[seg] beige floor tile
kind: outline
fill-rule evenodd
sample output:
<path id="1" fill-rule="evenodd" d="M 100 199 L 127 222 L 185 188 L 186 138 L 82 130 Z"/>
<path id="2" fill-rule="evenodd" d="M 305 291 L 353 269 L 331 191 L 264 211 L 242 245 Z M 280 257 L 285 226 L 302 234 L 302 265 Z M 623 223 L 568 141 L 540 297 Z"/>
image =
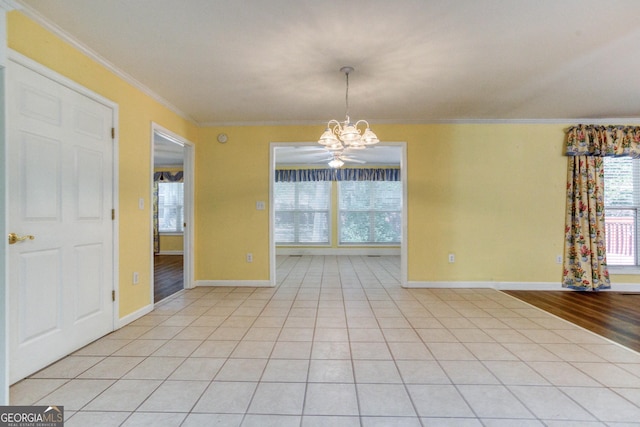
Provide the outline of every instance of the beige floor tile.
<path id="1" fill-rule="evenodd" d="M 109 356 L 131 342 L 133 340 L 127 339 L 112 339 L 104 337 L 84 347 L 73 353 L 76 356 Z"/>
<path id="2" fill-rule="evenodd" d="M 135 340 L 126 345 L 116 352 L 115 351 L 114 356 L 148 356 L 155 352 L 167 342 L 167 340 Z"/>
<path id="3" fill-rule="evenodd" d="M 407 388 L 418 413 L 422 417 L 465 417 L 474 418 L 474 414 L 463 398 L 453 385 L 408 385 Z"/>
<path id="4" fill-rule="evenodd" d="M 275 342 L 273 341 L 250 341 L 242 340 L 234 350 L 230 356 L 232 358 L 269 358 L 273 349 Z"/>
<path id="5" fill-rule="evenodd" d="M 257 386 L 257 382 L 225 382 L 213 381 L 205 391 L 193 409 L 193 412 L 221 413 L 234 414 L 243 414 L 247 411 L 255 390 Z"/>
<path id="6" fill-rule="evenodd" d="M 140 412 L 131 415 L 121 427 L 146 427 L 150 426 L 157 427 L 177 427 L 183 425 L 182 423 L 186 416 L 186 414 L 182 413 L 141 412 Z"/>
<path id="7" fill-rule="evenodd" d="M 312 383 L 308 383 L 304 407 L 304 415 L 359 415 L 355 384 Z"/>
<path id="8" fill-rule="evenodd" d="M 595 416 L 601 421 L 608 422 L 631 423 L 637 423 L 640 418 L 640 408 L 613 391 L 602 387 L 561 387 L 560 390 L 577 402 L 588 402 L 587 408 L 589 412 Z"/>
<path id="9" fill-rule="evenodd" d="M 179 366 L 175 369 L 168 379 L 171 380 L 201 380 L 212 381 L 224 363 L 226 359 L 220 358 L 197 358 L 193 357 L 187 359 Z"/>
<path id="10" fill-rule="evenodd" d="M 297 359 L 270 359 L 265 369 L 261 380 L 264 382 L 306 382 L 307 380 L 309 368 L 309 360 Z"/>
<path id="11" fill-rule="evenodd" d="M 352 342 L 351 347 L 352 359 L 386 360 L 391 360 L 392 358 L 391 354 L 388 349 L 387 345 L 384 343 L 356 342 Z"/>
<path id="12" fill-rule="evenodd" d="M 228 359 L 218 373 L 215 379 L 217 381 L 259 381 L 266 366 L 267 359 Z"/>
<path id="13" fill-rule="evenodd" d="M 314 342 L 311 354 L 311 359 L 351 359 L 351 349 L 348 342 Z"/>
<path id="14" fill-rule="evenodd" d="M 405 384 L 448 384 L 451 382 L 441 367 L 440 364 L 434 361 L 395 361 Z"/>
<path id="15" fill-rule="evenodd" d="M 404 386 L 399 384 L 357 384 L 358 397 L 360 404 L 360 413 L 364 416 L 417 416 L 415 409 Z"/>
<path id="16" fill-rule="evenodd" d="M 209 384 L 209 381 L 178 381 L 168 380 L 161 384 L 144 402 L 140 407 L 138 411 L 149 412 L 187 412 L 191 410 Z"/>
<path id="17" fill-rule="evenodd" d="M 88 378 L 119 379 L 128 372 L 143 361 L 145 357 L 119 356 L 115 356 L 104 359 L 78 376 L 78 378 Z"/>
<path id="18" fill-rule="evenodd" d="M 500 382 L 496 376 L 489 371 L 480 361 L 442 361 L 439 363 L 448 376 L 453 384 L 499 384 Z"/>
<path id="19" fill-rule="evenodd" d="M 263 415 L 247 414 L 242 423 L 242 427 L 299 427 L 301 422 L 301 416 L 291 415 Z"/>
<path id="20" fill-rule="evenodd" d="M 97 427 L 112 427 L 121 425 L 131 414 L 128 412 L 121 412 L 110 411 L 106 412 L 77 412 L 69 419 L 65 421 L 64 425 L 67 427 L 84 427 L 88 426 Z"/>
<path id="21" fill-rule="evenodd" d="M 75 379 L 69 381 L 46 396 L 35 404 L 40 405 L 55 405 L 64 406 L 66 410 L 74 411 L 79 410 L 114 383 L 114 380 L 88 379 Z"/>
<path id="22" fill-rule="evenodd" d="M 159 380 L 119 380 L 88 404 L 84 409 L 90 411 L 123 411 L 130 412 L 135 411 L 142 402 L 163 383 Z"/>
<path id="23" fill-rule="evenodd" d="M 191 357 L 208 357 L 221 358 L 230 356 L 230 355 L 236 347 L 240 341 L 222 341 L 206 340 L 197 348 L 191 353 Z"/>
<path id="24" fill-rule="evenodd" d="M 144 360 L 132 369 L 125 375 L 121 378 L 126 379 L 166 379 L 186 358 L 174 357 L 151 357 Z"/>
<path id="25" fill-rule="evenodd" d="M 506 387 L 498 385 L 458 385 L 458 390 L 477 415 L 481 418 L 520 418 L 525 419 L 536 418 Z"/>
<path id="26" fill-rule="evenodd" d="M 426 345 L 421 342 L 389 342 L 388 345 L 394 359 L 397 360 L 433 360 L 434 358 L 427 348 Z"/>
<path id="27" fill-rule="evenodd" d="M 310 341 L 306 342 L 294 342 L 278 341 L 275 345 L 272 353 L 270 358 L 279 359 L 309 359 L 311 352 L 312 343 Z"/>
<path id="28" fill-rule="evenodd" d="M 52 364 L 40 371 L 32 375 L 31 378 L 56 378 L 60 379 L 67 378 L 69 379 L 74 378 L 86 371 L 97 364 L 105 358 L 101 356 L 73 356 L 73 355 L 62 359 Z"/>
<path id="29" fill-rule="evenodd" d="M 546 420 L 567 421 L 596 421 L 594 417 L 586 410 L 555 387 L 509 386 L 509 390 L 522 402 L 523 402 L 534 415 L 540 419 Z"/>
<path id="30" fill-rule="evenodd" d="M 361 427 L 360 418 L 356 416 L 324 416 L 306 415 L 302 417 L 302 427 Z"/>
<path id="31" fill-rule="evenodd" d="M 353 366 L 355 377 L 355 381 L 360 384 L 365 383 L 373 383 L 377 384 L 386 383 L 403 383 L 394 361 L 360 360 L 353 361 Z"/>
<path id="32" fill-rule="evenodd" d="M 171 357 L 186 357 L 192 354 L 204 341 L 202 340 L 189 340 L 173 339 L 168 341 L 161 347 L 150 356 L 156 357 L 158 356 Z"/>
<path id="33" fill-rule="evenodd" d="M 351 360 L 311 360 L 309 368 L 308 382 L 337 383 L 354 383 L 354 375 Z"/>
<path id="34" fill-rule="evenodd" d="M 293 415 L 301 415 L 303 410 L 304 396 L 306 383 L 285 383 L 269 382 L 267 383 L 259 383 L 247 413 L 256 414 Z"/>
<path id="35" fill-rule="evenodd" d="M 374 417 L 362 417 L 362 427 L 385 427 L 389 426 L 400 427 L 421 427 L 420 419 L 417 417 L 393 417 L 378 416 Z"/>
<path id="36" fill-rule="evenodd" d="M 11 386 L 10 390 L 9 401 L 10 405 L 28 406 L 32 405 L 70 380 L 64 379 L 43 379 L 27 378 Z"/>

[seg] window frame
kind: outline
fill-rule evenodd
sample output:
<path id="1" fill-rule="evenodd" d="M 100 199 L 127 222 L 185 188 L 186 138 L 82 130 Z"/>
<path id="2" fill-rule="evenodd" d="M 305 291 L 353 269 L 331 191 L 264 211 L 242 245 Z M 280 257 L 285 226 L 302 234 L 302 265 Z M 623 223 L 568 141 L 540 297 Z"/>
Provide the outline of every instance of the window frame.
<path id="1" fill-rule="evenodd" d="M 332 213 L 333 199 L 332 195 L 333 191 L 331 181 L 299 181 L 297 182 L 275 182 L 274 185 L 274 238 L 274 244 L 278 247 L 332 247 Z M 294 198 L 296 207 L 298 206 L 299 196 L 298 185 L 310 182 L 317 184 L 323 183 L 328 187 L 327 196 L 327 209 L 304 209 L 306 210 L 297 209 L 285 210 L 276 208 L 276 191 L 275 186 L 282 184 L 294 184 L 296 189 Z M 300 242 L 299 217 L 298 213 L 307 213 L 309 212 L 326 212 L 327 220 L 327 242 Z M 292 212 L 294 215 L 294 242 L 278 242 L 276 235 L 276 219 L 279 212 Z"/>
<path id="2" fill-rule="evenodd" d="M 179 207 L 180 217 L 180 221 L 176 220 L 176 225 L 180 229 L 167 230 L 169 229 L 161 229 L 160 225 L 160 221 L 158 221 L 158 233 L 161 235 L 184 235 L 184 227 L 185 219 L 184 212 L 185 208 L 184 203 L 184 182 L 158 182 L 158 218 L 160 218 L 161 205 L 160 198 L 160 190 L 161 186 L 171 184 L 178 184 L 182 185 L 182 202 L 179 204 L 175 204 L 167 205 L 165 206 L 172 207 Z M 162 206 L 164 209 L 165 205 L 163 202 Z"/>
<path id="3" fill-rule="evenodd" d="M 352 182 L 350 181 L 337 181 L 337 191 L 338 195 L 337 200 L 336 219 L 338 231 L 337 236 L 337 243 L 338 247 L 352 247 L 356 246 L 363 247 L 397 247 L 402 245 L 402 239 L 403 235 L 402 231 L 403 223 L 402 181 L 357 181 L 372 184 L 380 182 L 395 182 L 399 183 L 400 205 L 398 210 L 375 210 L 373 206 L 375 198 L 375 191 L 369 191 L 369 208 L 365 210 L 363 209 L 343 209 L 341 205 L 341 194 L 342 190 L 341 186 L 343 182 Z M 368 213 L 369 217 L 369 241 L 365 242 L 342 242 L 342 224 L 341 217 L 343 212 L 353 212 Z M 398 214 L 401 222 L 399 237 L 399 241 L 389 242 L 379 242 L 371 241 L 372 238 L 375 239 L 375 220 L 376 214 L 393 213 Z M 370 189 L 376 187 L 371 185 Z"/>
<path id="4" fill-rule="evenodd" d="M 631 159 L 632 164 L 633 204 L 629 205 L 609 205 L 605 204 L 605 225 L 606 223 L 607 211 L 616 210 L 626 210 L 635 212 L 634 230 L 635 234 L 633 241 L 635 246 L 634 251 L 635 258 L 634 265 L 630 265 L 610 264 L 609 252 L 607 247 L 607 266 L 610 273 L 615 274 L 640 274 L 640 184 L 640 159 Z M 626 157 L 605 157 L 604 160 L 611 161 L 611 159 L 623 159 Z M 605 193 L 606 195 L 608 185 L 605 177 Z M 603 165 L 606 177 L 606 161 Z"/>

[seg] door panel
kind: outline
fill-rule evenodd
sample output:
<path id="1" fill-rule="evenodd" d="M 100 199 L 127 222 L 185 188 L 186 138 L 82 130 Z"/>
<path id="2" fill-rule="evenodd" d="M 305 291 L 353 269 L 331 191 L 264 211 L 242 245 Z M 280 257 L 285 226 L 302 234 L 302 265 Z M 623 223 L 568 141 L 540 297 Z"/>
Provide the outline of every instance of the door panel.
<path id="1" fill-rule="evenodd" d="M 113 224 L 111 218 L 113 186 L 113 142 L 111 136 L 113 109 L 21 65 L 10 61 L 8 69 L 7 101 L 8 125 L 8 230 L 21 236 L 34 235 L 34 240 L 26 239 L 9 246 L 8 253 L 9 292 L 10 378 L 12 384 L 113 330 L 114 304 L 110 295 L 114 288 L 113 267 Z"/>

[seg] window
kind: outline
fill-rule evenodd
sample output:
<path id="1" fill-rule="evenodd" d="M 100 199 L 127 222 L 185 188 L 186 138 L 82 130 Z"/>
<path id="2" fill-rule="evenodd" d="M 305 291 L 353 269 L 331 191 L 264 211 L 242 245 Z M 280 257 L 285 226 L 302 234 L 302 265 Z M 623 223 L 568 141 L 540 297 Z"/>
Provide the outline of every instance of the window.
<path id="1" fill-rule="evenodd" d="M 612 266 L 634 266 L 639 264 L 637 247 L 638 213 L 640 206 L 640 161 L 629 157 L 604 157 L 605 192 L 604 202 L 605 206 L 605 216 L 607 263 Z"/>
<path id="2" fill-rule="evenodd" d="M 183 213 L 184 209 L 183 204 L 183 183 L 179 182 L 158 182 L 158 228 L 160 233 L 179 233 L 183 232 Z"/>
<path id="3" fill-rule="evenodd" d="M 276 182 L 274 187 L 275 235 L 276 244 L 330 244 L 330 238 L 330 207 L 331 181 L 310 181 L 308 182 Z"/>
<path id="4" fill-rule="evenodd" d="M 402 232 L 402 187 L 400 181 L 340 181 L 338 185 L 339 191 L 339 244 L 348 244 L 381 243 L 388 244 L 400 244 Z"/>

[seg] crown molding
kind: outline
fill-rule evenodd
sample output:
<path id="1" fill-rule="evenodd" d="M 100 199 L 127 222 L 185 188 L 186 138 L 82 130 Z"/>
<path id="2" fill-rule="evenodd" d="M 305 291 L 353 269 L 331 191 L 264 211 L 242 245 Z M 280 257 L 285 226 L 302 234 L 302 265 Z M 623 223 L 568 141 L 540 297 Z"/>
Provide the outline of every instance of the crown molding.
<path id="1" fill-rule="evenodd" d="M 86 56 L 95 61 L 112 73 L 123 80 L 150 97 L 157 102 L 181 117 L 199 127 L 198 122 L 187 114 L 143 84 L 132 76 L 125 72 L 66 32 L 61 28 L 27 5 L 18 0 L 15 4 L 17 9 L 22 13 L 33 20 L 47 30 L 51 32 Z M 13 0 L 0 0 L 0 2 L 13 2 Z"/>

